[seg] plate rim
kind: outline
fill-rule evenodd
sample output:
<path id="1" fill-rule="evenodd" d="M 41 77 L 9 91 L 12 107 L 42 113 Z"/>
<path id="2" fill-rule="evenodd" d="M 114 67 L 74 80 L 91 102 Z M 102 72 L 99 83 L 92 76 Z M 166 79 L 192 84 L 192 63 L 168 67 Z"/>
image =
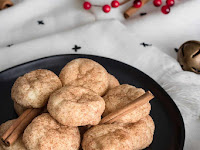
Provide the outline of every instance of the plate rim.
<path id="1" fill-rule="evenodd" d="M 1 74 L 12 69 L 25 65 L 39 61 L 46 59 L 57 57 L 74 56 L 78 56 L 78 58 L 79 58 L 96 57 L 106 59 L 117 62 L 117 63 L 121 63 L 126 66 L 130 68 L 132 68 L 136 70 L 141 74 L 143 74 L 147 76 L 152 82 L 156 83 L 159 88 L 164 92 L 166 96 L 170 99 L 173 106 L 176 110 L 177 111 L 177 115 L 179 116 L 181 123 L 180 125 L 181 129 L 180 149 L 183 150 L 185 142 L 185 124 L 181 113 L 178 107 L 174 101 L 171 97 L 155 80 L 145 73 L 138 69 L 133 66 L 130 65 L 126 63 L 119 60 L 118 60 L 111 58 L 103 56 L 87 54 L 60 54 L 58 55 L 53 55 L 40 58 L 23 63 L 10 67 L 2 71 L 0 71 L 0 75 Z"/>

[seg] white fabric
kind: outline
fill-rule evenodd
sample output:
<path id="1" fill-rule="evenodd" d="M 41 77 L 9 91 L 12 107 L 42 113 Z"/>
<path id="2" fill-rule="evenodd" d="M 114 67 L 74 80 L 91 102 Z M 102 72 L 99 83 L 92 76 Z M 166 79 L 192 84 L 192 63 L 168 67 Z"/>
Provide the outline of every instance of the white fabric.
<path id="1" fill-rule="evenodd" d="M 156 9 L 156 11 L 153 11 L 148 15 L 141 17 L 135 17 L 133 22 L 133 19 L 127 20 L 129 21 L 124 21 L 125 24 L 129 29 L 131 31 L 138 35 L 147 42 L 149 42 L 156 46 L 166 53 L 175 58 L 176 58 L 176 53 L 174 53 L 173 49 L 175 48 L 179 48 L 180 45 L 186 41 L 191 40 L 200 40 L 200 28 L 199 30 L 200 22 L 200 0 L 180 0 L 174 1 L 178 3 L 178 4 L 171 8 L 171 12 L 167 15 L 162 15 L 164 14 L 160 13 L 160 9 Z M 151 10 L 147 10 L 144 12 L 148 12 Z"/>
<path id="2" fill-rule="evenodd" d="M 178 106 L 184 118 L 186 126 L 186 139 L 185 150 L 195 150 L 200 149 L 200 144 L 198 140 L 200 137 L 200 98 L 200 76 L 194 73 L 183 71 L 175 58 L 176 54 L 173 48 L 179 48 L 180 44 L 188 40 L 200 40 L 200 35 L 199 27 L 200 21 L 199 9 L 200 0 L 194 0 L 186 1 L 177 0 L 177 4 L 172 8 L 172 12 L 168 15 L 163 15 L 158 8 L 153 7 L 151 2 L 144 7 L 134 16 L 127 21 L 123 20 L 121 12 L 129 6 L 124 6 L 118 9 L 115 9 L 115 13 L 103 14 L 94 8 L 90 11 L 86 11 L 82 9 L 83 0 L 57 0 L 56 2 L 52 0 L 31 0 L 21 1 L 17 0 L 15 6 L 6 10 L 0 11 L 0 18 L 1 22 L 0 27 L 0 71 L 19 64 L 35 59 L 58 54 L 75 54 L 73 53 L 99 55 L 119 60 L 140 69 L 158 82 L 170 95 Z M 81 49 L 76 52 L 72 49 L 74 45 L 81 46 Z M 153 45 L 145 47 L 140 44 L 144 42 Z M 146 16 L 139 17 L 140 12 L 147 12 Z M 42 20 L 44 25 L 37 23 Z M 112 20 L 109 18 L 115 18 Z M 116 15 L 121 14 L 121 16 Z"/>
<path id="3" fill-rule="evenodd" d="M 87 23 L 95 20 L 93 15 L 87 11 L 82 11 L 82 3 L 78 0 L 28 0 L 24 1 L 21 1 L 11 8 L 4 10 L 0 12 L 0 17 L 1 21 L 0 28 L 0 47 L 3 47 L 12 43 L 18 43 L 37 38 L 51 34 L 68 30 Z M 42 25 L 39 26 L 37 21 L 41 21 L 39 20 L 43 20 L 45 24 L 45 27 Z"/>

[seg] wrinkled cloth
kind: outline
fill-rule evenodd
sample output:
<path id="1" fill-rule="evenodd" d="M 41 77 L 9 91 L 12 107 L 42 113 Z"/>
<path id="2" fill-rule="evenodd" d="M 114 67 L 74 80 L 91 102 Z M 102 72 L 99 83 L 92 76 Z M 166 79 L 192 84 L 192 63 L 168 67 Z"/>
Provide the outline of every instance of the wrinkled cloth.
<path id="1" fill-rule="evenodd" d="M 124 62 L 137 68 L 147 74 L 159 83 L 168 93 L 173 99 L 182 113 L 186 128 L 186 135 L 185 150 L 195 150 L 200 148 L 200 144 L 198 140 L 200 137 L 200 84 L 200 76 L 192 72 L 183 71 L 176 59 L 176 53 L 174 49 L 179 47 L 182 43 L 188 40 L 200 40 L 200 32 L 199 28 L 200 22 L 200 0 L 177 0 L 176 5 L 171 8 L 171 13 L 165 16 L 160 12 L 160 8 L 155 8 L 151 2 L 147 4 L 128 20 L 123 19 L 123 11 L 131 5 L 128 3 L 114 10 L 112 9 L 110 13 L 104 15 L 100 8 L 94 8 L 89 11 L 84 10 L 82 7 L 83 0 L 59 0 L 55 1 L 51 0 L 14 0 L 15 5 L 11 8 L 0 11 L 0 72 L 16 65 L 47 56 L 62 54 L 89 54 L 108 57 Z M 76 45 L 80 49 L 73 50 Z M 140 13 L 148 13 L 141 16 Z"/>

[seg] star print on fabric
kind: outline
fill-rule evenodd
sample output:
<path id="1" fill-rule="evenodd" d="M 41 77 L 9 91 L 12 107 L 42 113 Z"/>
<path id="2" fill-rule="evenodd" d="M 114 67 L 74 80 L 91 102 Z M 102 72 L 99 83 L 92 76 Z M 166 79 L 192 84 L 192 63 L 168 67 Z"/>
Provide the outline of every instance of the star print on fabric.
<path id="1" fill-rule="evenodd" d="M 7 45 L 7 47 L 10 47 L 14 45 L 15 44 L 11 44 Z"/>
<path id="2" fill-rule="evenodd" d="M 175 48 L 174 47 L 175 52 L 178 52 L 179 49 Z"/>
<path id="3" fill-rule="evenodd" d="M 141 16 L 147 15 L 147 13 L 140 13 L 140 17 Z"/>
<path id="4" fill-rule="evenodd" d="M 141 43 L 139 44 L 145 46 L 143 47 L 152 46 L 152 44 L 147 44 L 143 42 L 144 43 Z"/>
<path id="5" fill-rule="evenodd" d="M 38 23 L 40 25 L 44 25 L 44 24 L 43 20 L 39 20 Z"/>
<path id="6" fill-rule="evenodd" d="M 76 53 L 80 48 L 81 50 L 81 47 L 76 45 L 75 44 L 74 48 L 71 49 L 74 50 Z"/>

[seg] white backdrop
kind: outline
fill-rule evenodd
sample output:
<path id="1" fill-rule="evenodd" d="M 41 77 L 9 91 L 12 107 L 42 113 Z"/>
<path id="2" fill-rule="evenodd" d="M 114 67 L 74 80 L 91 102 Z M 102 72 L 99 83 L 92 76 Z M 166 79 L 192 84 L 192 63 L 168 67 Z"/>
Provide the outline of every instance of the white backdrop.
<path id="1" fill-rule="evenodd" d="M 199 28 L 200 24 L 200 0 L 177 0 L 169 15 L 163 15 L 158 8 L 153 7 L 151 1 L 135 15 L 128 20 L 124 20 L 121 13 L 127 8 L 129 4 L 124 5 L 118 9 L 112 10 L 109 14 L 105 14 L 98 8 L 94 8 L 90 11 L 86 11 L 82 9 L 82 0 L 19 0 L 15 0 L 15 6 L 0 12 L 0 71 L 19 64 L 35 59 L 58 54 L 71 54 L 75 53 L 86 54 L 90 54 L 104 56 L 116 59 L 129 64 L 141 70 L 149 75 L 159 83 L 169 94 L 178 106 L 182 113 L 186 126 L 186 139 L 185 150 L 195 150 L 200 149 L 200 144 L 198 140 L 200 137 L 200 91 L 200 76 L 194 73 L 183 71 L 176 60 L 176 53 L 173 48 L 178 48 L 184 42 L 188 40 L 200 40 L 200 32 Z M 75 45 L 81 47 L 77 52 L 72 49 Z M 111 0 L 100 0 L 103 2 L 109 3 Z M 144 16 L 139 16 L 143 12 L 148 13 Z M 145 48 L 142 43 L 149 44 Z"/>

